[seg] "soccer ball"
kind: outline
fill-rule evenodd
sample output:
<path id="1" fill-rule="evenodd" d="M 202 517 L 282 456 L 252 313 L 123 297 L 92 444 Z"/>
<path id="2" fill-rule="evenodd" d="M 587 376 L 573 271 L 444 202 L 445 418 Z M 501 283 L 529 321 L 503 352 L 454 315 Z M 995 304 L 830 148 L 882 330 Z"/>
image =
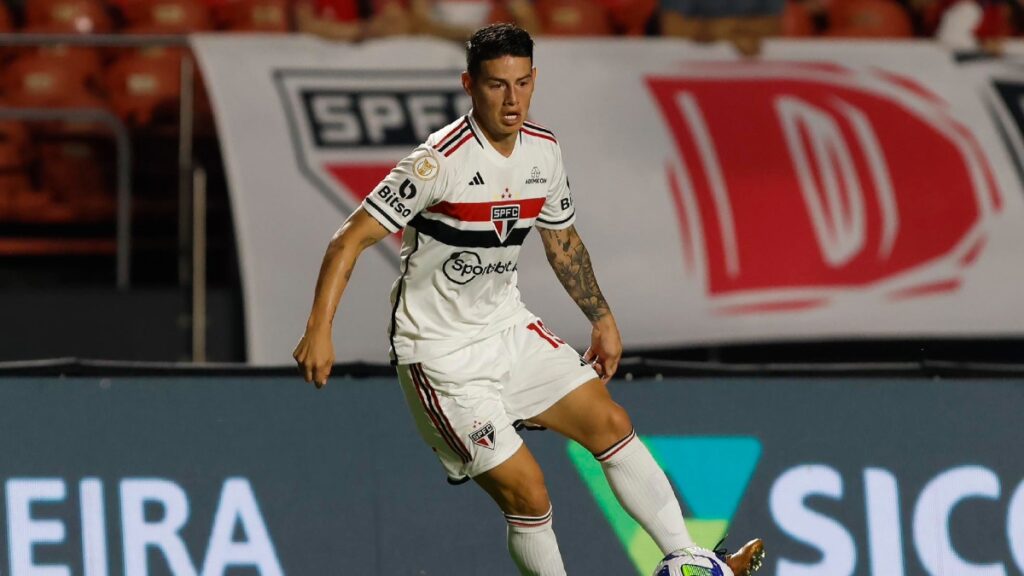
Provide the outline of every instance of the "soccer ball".
<path id="1" fill-rule="evenodd" d="M 730 568 L 711 551 L 701 548 L 688 548 L 671 553 L 665 557 L 655 570 L 653 576 L 735 576 Z"/>

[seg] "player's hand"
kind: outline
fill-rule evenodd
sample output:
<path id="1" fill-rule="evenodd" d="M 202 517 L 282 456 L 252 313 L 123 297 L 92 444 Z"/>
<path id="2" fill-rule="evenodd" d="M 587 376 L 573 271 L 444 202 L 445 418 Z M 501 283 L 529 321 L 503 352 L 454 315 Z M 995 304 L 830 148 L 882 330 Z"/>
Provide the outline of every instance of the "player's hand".
<path id="1" fill-rule="evenodd" d="M 608 314 L 593 324 L 591 345 L 583 356 L 584 360 L 591 363 L 603 382 L 608 382 L 616 372 L 622 353 L 622 346 L 619 332 L 613 317 Z"/>
<path id="2" fill-rule="evenodd" d="M 335 359 L 330 327 L 322 328 L 308 328 L 300 340 L 293 353 L 293 357 L 297 362 L 299 371 L 305 381 L 314 383 L 318 389 L 325 387 Z"/>

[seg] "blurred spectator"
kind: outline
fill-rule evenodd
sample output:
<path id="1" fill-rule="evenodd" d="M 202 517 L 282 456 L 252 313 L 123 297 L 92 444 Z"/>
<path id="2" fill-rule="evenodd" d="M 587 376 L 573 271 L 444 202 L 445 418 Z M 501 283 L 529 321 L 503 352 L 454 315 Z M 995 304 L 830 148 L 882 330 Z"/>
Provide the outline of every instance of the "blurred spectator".
<path id="1" fill-rule="evenodd" d="M 541 28 L 545 35 L 563 36 L 596 36 L 609 35 L 613 33 L 611 17 L 606 8 L 601 4 L 597 4 L 592 0 L 535 0 L 535 6 Z"/>
<path id="2" fill-rule="evenodd" d="M 658 0 L 535 0 L 534 4 L 543 34 L 559 36 L 599 36 L 615 34 L 624 35 L 656 35 L 658 31 Z"/>
<path id="3" fill-rule="evenodd" d="M 956 50 L 976 50 L 981 49 L 995 53 L 1001 52 L 1001 41 L 1014 33 L 1013 18 L 1020 8 L 1013 0 L 1002 1 L 992 0 L 935 0 L 928 2 L 920 2 L 920 9 L 926 32 L 932 33 L 939 42 Z"/>
<path id="4" fill-rule="evenodd" d="M 232 31 L 247 32 L 277 32 L 282 33 L 291 31 L 290 0 L 209 0 L 211 12 L 219 28 Z"/>
<path id="5" fill-rule="evenodd" d="M 490 23 L 499 22 L 513 22 L 533 35 L 540 34 L 539 18 L 530 0 L 410 0 L 411 11 L 417 32 L 461 42 L 467 40 L 475 30 Z"/>
<path id="6" fill-rule="evenodd" d="M 406 6 L 399 0 L 297 0 L 295 7 L 295 22 L 298 30 L 332 40 L 347 41 L 358 41 L 369 38 L 409 34 L 412 30 L 412 20 Z"/>
<path id="7" fill-rule="evenodd" d="M 616 33 L 624 35 L 654 35 L 658 33 L 658 0 L 600 0 L 599 4 L 603 4 L 609 15 Z"/>
<path id="8" fill-rule="evenodd" d="M 783 15 L 782 31 L 785 36 L 806 36 L 819 35 L 840 38 L 897 38 L 914 36 L 924 30 L 913 6 L 931 1 L 929 0 L 790 0 Z"/>
<path id="9" fill-rule="evenodd" d="M 833 37 L 864 38 L 893 38 L 914 36 L 914 29 L 909 13 L 894 0 L 832 0 L 828 7 L 829 28 L 826 34 Z"/>
<path id="10" fill-rule="evenodd" d="M 766 37 L 778 34 L 785 0 L 661 0 L 661 26 L 663 35 L 685 37 L 699 42 L 730 41 L 742 55 L 753 56 L 760 52 L 761 41 Z"/>

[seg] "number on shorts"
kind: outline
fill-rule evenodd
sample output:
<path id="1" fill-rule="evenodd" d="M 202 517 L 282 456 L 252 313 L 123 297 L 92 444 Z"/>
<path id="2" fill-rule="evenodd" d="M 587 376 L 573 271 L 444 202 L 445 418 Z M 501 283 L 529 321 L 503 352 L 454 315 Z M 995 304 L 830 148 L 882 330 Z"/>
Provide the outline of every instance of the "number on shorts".
<path id="1" fill-rule="evenodd" d="M 534 331 L 539 336 L 552 345 L 552 347 L 557 349 L 560 345 L 565 344 L 565 341 L 556 336 L 555 334 L 545 327 L 542 321 L 538 320 L 527 325 L 527 329 Z"/>

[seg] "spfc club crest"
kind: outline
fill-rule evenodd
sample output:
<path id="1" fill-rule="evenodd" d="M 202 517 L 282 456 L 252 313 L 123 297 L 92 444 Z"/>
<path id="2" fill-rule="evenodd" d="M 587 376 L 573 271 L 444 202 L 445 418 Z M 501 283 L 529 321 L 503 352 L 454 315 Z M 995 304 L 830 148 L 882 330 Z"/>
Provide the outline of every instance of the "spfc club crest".
<path id="1" fill-rule="evenodd" d="M 471 106 L 459 83 L 459 70 L 418 71 L 342 69 L 320 69 L 274 70 L 274 80 L 289 122 L 289 133 L 298 166 L 304 177 L 337 208 L 343 217 L 347 217 L 403 157 L 407 156 L 433 132 L 442 128 L 467 112 Z M 413 167 L 418 178 L 427 182 L 437 176 L 438 167 L 434 161 L 422 159 Z"/>
<path id="2" fill-rule="evenodd" d="M 519 220 L 520 216 L 520 208 L 518 204 L 500 205 L 491 207 L 491 221 L 501 243 L 504 244 L 508 237 L 511 231 Z"/>
<path id="3" fill-rule="evenodd" d="M 495 430 L 491 422 L 489 421 L 471 433 L 469 436 L 472 442 L 477 445 L 494 451 L 495 443 Z"/>

